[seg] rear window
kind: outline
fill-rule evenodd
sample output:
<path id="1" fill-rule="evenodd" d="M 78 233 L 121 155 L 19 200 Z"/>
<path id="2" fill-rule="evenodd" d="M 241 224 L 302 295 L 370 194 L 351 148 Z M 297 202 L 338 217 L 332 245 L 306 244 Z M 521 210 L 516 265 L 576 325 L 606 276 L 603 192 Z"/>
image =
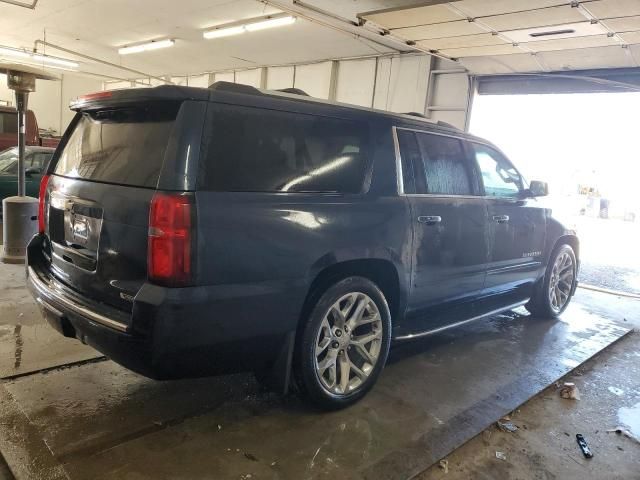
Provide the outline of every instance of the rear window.
<path id="1" fill-rule="evenodd" d="M 7 112 L 0 112 L 0 134 L 18 134 L 18 118 L 17 113 Z"/>
<path id="2" fill-rule="evenodd" d="M 245 107 L 217 105 L 213 107 L 211 127 L 208 133 L 208 148 L 204 178 L 200 187 L 206 190 L 221 191 L 358 193 L 362 191 L 367 163 L 367 151 L 368 137 L 366 124 L 344 119 Z"/>
<path id="3" fill-rule="evenodd" d="M 82 114 L 55 166 L 54 173 L 58 175 L 108 183 L 146 187 L 156 187 L 161 169 L 165 152 L 175 121 L 178 106 L 174 104 L 160 104 L 98 111 Z"/>

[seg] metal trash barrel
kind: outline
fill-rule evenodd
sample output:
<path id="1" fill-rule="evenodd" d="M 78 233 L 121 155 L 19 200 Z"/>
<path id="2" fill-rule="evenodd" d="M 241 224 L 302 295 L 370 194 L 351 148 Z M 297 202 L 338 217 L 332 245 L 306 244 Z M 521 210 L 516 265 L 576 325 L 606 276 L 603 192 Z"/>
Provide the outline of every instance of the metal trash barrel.
<path id="1" fill-rule="evenodd" d="M 26 247 L 31 238 L 38 232 L 38 198 L 13 196 L 4 199 L 2 203 L 3 215 L 3 239 L 2 262 L 7 263 L 24 263 L 26 254 Z"/>

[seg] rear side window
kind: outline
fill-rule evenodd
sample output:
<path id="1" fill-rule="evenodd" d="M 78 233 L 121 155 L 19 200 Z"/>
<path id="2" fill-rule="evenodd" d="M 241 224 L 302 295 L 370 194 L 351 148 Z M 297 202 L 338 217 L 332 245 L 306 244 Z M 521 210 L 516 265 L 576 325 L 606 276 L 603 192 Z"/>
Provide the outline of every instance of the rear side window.
<path id="1" fill-rule="evenodd" d="M 0 134 L 18 134 L 18 117 L 17 113 L 7 112 L 0 112 Z"/>
<path id="2" fill-rule="evenodd" d="M 98 111 L 82 114 L 55 166 L 54 173 L 63 176 L 117 184 L 146 187 L 156 187 L 165 152 L 173 128 L 178 106 L 174 104 L 160 104 Z"/>
<path id="3" fill-rule="evenodd" d="M 463 143 L 458 139 L 446 136 L 417 132 L 416 134 L 422 154 L 427 193 L 432 194 L 455 195 L 473 195 L 473 177 L 471 173 L 470 164 L 464 149 Z"/>
<path id="4" fill-rule="evenodd" d="M 367 126 L 358 122 L 336 118 L 237 106 L 213 105 L 211 128 L 208 134 L 208 150 L 202 189 L 217 191 L 290 192 L 313 192 L 358 193 L 362 191 L 367 163 Z"/>

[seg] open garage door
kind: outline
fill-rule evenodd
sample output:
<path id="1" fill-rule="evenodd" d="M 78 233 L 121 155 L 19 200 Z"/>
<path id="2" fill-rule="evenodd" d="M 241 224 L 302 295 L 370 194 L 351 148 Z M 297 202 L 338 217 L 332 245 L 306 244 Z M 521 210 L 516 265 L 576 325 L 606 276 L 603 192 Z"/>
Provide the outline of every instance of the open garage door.
<path id="1" fill-rule="evenodd" d="M 551 195 L 547 200 L 555 214 L 561 213 L 568 224 L 575 226 L 581 239 L 582 268 L 579 278 L 582 285 L 619 291 L 631 295 L 640 295 L 640 259 L 636 252 L 640 237 L 640 197 L 637 192 L 637 181 L 640 171 L 635 158 L 637 154 L 637 127 L 634 119 L 640 106 L 640 75 L 636 69 L 630 71 L 606 70 L 539 76 L 500 76 L 479 78 L 470 125 L 471 132 L 490 139 L 499 145 L 519 165 L 527 179 L 549 181 Z"/>

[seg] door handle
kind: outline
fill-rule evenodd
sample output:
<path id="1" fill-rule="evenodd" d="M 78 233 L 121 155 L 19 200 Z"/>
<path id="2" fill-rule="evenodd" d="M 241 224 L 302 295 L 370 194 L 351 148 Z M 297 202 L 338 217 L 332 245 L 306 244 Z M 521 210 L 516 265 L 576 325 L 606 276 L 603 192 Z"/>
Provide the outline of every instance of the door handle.
<path id="1" fill-rule="evenodd" d="M 507 223 L 509 220 L 509 216 L 507 215 L 495 215 L 492 217 L 495 222 L 500 223 Z"/>
<path id="2" fill-rule="evenodd" d="M 419 216 L 418 218 L 418 222 L 423 223 L 429 225 L 433 225 L 441 222 L 442 218 L 439 216 Z"/>

